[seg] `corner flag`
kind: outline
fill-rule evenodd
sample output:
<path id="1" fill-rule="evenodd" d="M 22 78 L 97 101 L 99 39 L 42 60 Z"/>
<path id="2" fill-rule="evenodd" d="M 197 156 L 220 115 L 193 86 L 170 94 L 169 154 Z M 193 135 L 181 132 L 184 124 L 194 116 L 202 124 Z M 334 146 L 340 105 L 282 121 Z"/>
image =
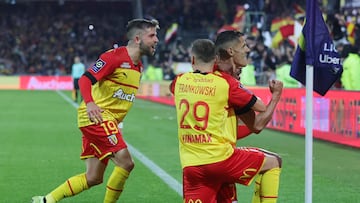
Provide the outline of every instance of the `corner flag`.
<path id="1" fill-rule="evenodd" d="M 343 70 L 339 53 L 337 51 L 331 38 L 326 24 L 325 23 L 318 5 L 317 0 L 306 0 L 306 21 L 299 39 L 298 46 L 292 64 L 290 75 L 304 85 L 306 85 L 306 65 L 310 65 L 314 67 L 314 71 L 313 90 L 323 96 L 324 96 L 338 78 L 340 77 Z"/>

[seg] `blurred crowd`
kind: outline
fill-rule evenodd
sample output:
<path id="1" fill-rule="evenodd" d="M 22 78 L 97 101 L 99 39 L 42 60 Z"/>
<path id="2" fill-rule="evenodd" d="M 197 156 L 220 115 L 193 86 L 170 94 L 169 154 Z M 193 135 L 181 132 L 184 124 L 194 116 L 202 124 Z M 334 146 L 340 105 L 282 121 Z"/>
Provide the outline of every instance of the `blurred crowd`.
<path id="1" fill-rule="evenodd" d="M 125 40 L 123 34 L 127 20 L 132 17 L 132 12 L 128 10 L 128 4 L 121 2 L 114 2 L 109 5 L 93 2 L 78 2 L 66 3 L 62 6 L 56 1 L 54 2 L 28 2 L 13 4 L 0 3 L 0 65 L 0 71 L 6 74 L 27 74 L 50 75 L 58 75 L 69 74 L 74 56 L 78 55 L 82 57 L 82 60 L 89 64 L 97 58 L 99 53 L 111 48 Z"/>
<path id="2" fill-rule="evenodd" d="M 305 0 L 161 0 L 142 0 L 142 15 L 146 18 L 155 18 L 159 20 L 161 29 L 159 33 L 160 42 L 156 56 L 147 59 L 145 78 L 151 80 L 171 80 L 175 75 L 173 67 L 174 63 L 189 62 L 188 49 L 191 41 L 197 38 L 206 38 L 215 39 L 217 32 L 230 27 L 243 31 L 248 37 L 248 44 L 251 50 L 249 57 L 249 65 L 244 70 L 243 80 L 248 82 L 248 85 L 265 85 L 270 78 L 281 78 L 287 87 L 298 87 L 298 83 L 288 76 L 296 46 L 297 39 L 305 16 Z M 55 1 L 53 2 L 38 2 L 10 4 L 0 3 L 0 39 L 0 74 L 10 75 L 19 74 L 58 75 L 69 75 L 74 56 L 79 55 L 88 67 L 97 58 L 99 53 L 124 44 L 125 39 L 123 35 L 127 21 L 134 16 L 134 5 L 129 1 L 89 1 L 85 2 L 65 1 Z M 345 62 L 350 57 L 352 62 L 344 63 L 344 76 L 360 75 L 358 71 L 359 67 L 353 61 L 360 61 L 359 52 L 360 42 L 360 7 L 355 0 L 320 0 L 320 5 L 337 49 L 340 53 Z M 360 90 L 360 87 L 351 87 L 341 79 L 335 84 L 335 88 L 343 88 L 351 90 Z M 360 81 L 360 78 L 351 78 L 350 81 Z M 177 29 L 170 29 L 175 23 Z"/>

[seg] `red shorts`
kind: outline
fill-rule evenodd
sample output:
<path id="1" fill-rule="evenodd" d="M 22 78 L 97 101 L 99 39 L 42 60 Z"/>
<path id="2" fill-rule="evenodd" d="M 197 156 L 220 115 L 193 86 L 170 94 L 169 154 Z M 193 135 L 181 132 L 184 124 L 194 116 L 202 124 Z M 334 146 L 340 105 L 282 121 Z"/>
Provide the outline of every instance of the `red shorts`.
<path id="1" fill-rule="evenodd" d="M 256 175 L 257 175 L 263 164 L 265 156 L 263 152 L 255 149 L 245 148 L 235 148 L 232 156 L 223 161 L 211 164 L 196 166 L 191 166 L 183 168 L 183 183 L 184 203 L 200 202 L 213 203 L 217 202 L 217 196 L 224 184 L 237 183 L 245 185 L 249 185 L 253 180 Z"/>
<path id="2" fill-rule="evenodd" d="M 217 194 L 217 202 L 220 203 L 230 203 L 237 202 L 237 197 L 236 184 L 234 183 L 226 183 L 222 185 Z"/>
<path id="3" fill-rule="evenodd" d="M 127 148 L 127 146 L 118 128 L 117 124 L 113 121 L 105 121 L 98 125 L 93 125 L 82 127 L 80 129 L 83 135 L 82 138 L 82 152 L 80 158 L 83 159 L 94 157 L 96 157 L 105 164 L 107 164 L 109 159 L 112 154 L 117 152 L 122 149 Z"/>

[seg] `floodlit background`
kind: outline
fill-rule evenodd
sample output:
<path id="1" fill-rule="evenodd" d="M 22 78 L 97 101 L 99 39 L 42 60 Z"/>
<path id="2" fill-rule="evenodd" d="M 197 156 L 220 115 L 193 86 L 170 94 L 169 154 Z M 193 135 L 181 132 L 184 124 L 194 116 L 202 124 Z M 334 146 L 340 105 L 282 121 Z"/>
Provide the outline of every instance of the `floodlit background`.
<path id="1" fill-rule="evenodd" d="M 74 56 L 79 55 L 88 68 L 103 51 L 125 45 L 125 28 L 127 21 L 133 18 L 156 18 L 160 21 L 159 42 L 155 56 L 143 58 L 145 69 L 139 95 L 124 122 L 124 135 L 136 165 L 127 182 L 119 202 L 135 203 L 182 202 L 182 175 L 178 152 L 176 116 L 172 98 L 168 91 L 168 84 L 177 74 L 191 70 L 188 54 L 189 45 L 194 39 L 201 38 L 215 39 L 217 32 L 228 29 L 238 29 L 246 34 L 251 51 L 249 55 L 249 65 L 245 68 L 240 80 L 267 102 L 270 94 L 266 88 L 268 79 L 275 78 L 283 81 L 286 88 L 274 116 L 267 129 L 257 135 L 250 136 L 238 142 L 238 146 L 253 146 L 265 148 L 282 155 L 283 161 L 278 203 L 303 203 L 305 194 L 305 154 L 304 125 L 305 99 L 304 88 L 289 76 L 290 67 L 305 14 L 305 0 L 299 0 L 170 0 L 96 0 L 82 1 L 60 0 L 37 1 L 33 0 L 0 0 L 0 203 L 30 202 L 32 196 L 46 194 L 71 176 L 85 170 L 84 162 L 79 159 L 81 148 L 81 133 L 77 127 L 76 110 L 78 103 L 73 103 L 71 95 L 72 84 L 70 72 Z M 314 96 L 314 136 L 313 157 L 313 203 L 360 203 L 359 183 L 360 179 L 360 89 L 359 54 L 360 40 L 359 23 L 360 0 L 330 1 L 323 0 L 319 2 L 335 45 L 343 60 L 350 59 L 354 61 L 344 67 L 344 77 L 337 81 L 325 97 Z M 110 163 L 102 184 L 62 202 L 91 203 L 102 202 L 106 182 L 112 167 Z M 253 186 L 247 187 L 237 185 L 239 202 L 251 202 Z"/>

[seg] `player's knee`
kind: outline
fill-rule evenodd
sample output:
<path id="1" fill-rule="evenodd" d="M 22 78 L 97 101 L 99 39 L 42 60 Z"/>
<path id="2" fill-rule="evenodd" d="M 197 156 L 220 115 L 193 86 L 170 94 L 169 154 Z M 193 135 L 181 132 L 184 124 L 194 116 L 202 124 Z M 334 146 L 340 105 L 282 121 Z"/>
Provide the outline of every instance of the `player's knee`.
<path id="1" fill-rule="evenodd" d="M 89 188 L 90 187 L 101 184 L 103 181 L 103 177 L 101 176 L 89 174 L 88 173 L 86 177 Z"/>
<path id="2" fill-rule="evenodd" d="M 269 156 L 269 169 L 279 167 L 279 164 L 277 158 L 275 156 L 271 156 L 270 158 Z"/>
<path id="3" fill-rule="evenodd" d="M 116 165 L 130 172 L 132 169 L 133 171 L 134 165 L 135 165 L 133 160 L 131 156 L 127 150 L 125 149 L 123 149 L 115 154 L 115 158 L 114 156 L 112 159 Z"/>
<path id="4" fill-rule="evenodd" d="M 282 159 L 280 155 L 276 153 L 272 152 L 262 149 L 260 150 L 263 151 L 266 155 L 266 156 L 270 157 L 274 157 L 274 159 L 272 161 L 274 162 L 274 166 L 277 167 L 281 168 L 282 166 Z"/>
<path id="5" fill-rule="evenodd" d="M 133 160 L 131 159 L 128 161 L 127 162 L 125 168 L 125 169 L 129 171 L 129 172 L 132 171 L 135 166 L 135 164 Z"/>
<path id="6" fill-rule="evenodd" d="M 277 167 L 281 168 L 282 166 L 282 158 L 277 154 L 273 153 L 272 155 L 271 153 L 272 161 L 274 168 Z"/>
<path id="7" fill-rule="evenodd" d="M 275 156 L 277 159 L 279 169 L 280 168 L 282 167 L 282 159 L 277 153 Z"/>
<path id="8" fill-rule="evenodd" d="M 273 155 L 270 155 L 266 154 L 265 162 L 260 172 L 264 172 L 271 169 L 275 168 L 280 167 L 280 164 L 277 157 Z"/>
<path id="9" fill-rule="evenodd" d="M 270 163 L 271 161 L 271 167 L 269 168 L 279 168 L 277 167 L 281 168 L 282 161 L 280 156 L 276 155 L 272 155 L 271 158 Z"/>
<path id="10" fill-rule="evenodd" d="M 116 162 L 116 165 L 124 169 L 129 172 L 131 172 L 135 166 L 134 161 L 131 159 L 125 159 L 123 160 L 119 161 L 121 162 Z"/>

